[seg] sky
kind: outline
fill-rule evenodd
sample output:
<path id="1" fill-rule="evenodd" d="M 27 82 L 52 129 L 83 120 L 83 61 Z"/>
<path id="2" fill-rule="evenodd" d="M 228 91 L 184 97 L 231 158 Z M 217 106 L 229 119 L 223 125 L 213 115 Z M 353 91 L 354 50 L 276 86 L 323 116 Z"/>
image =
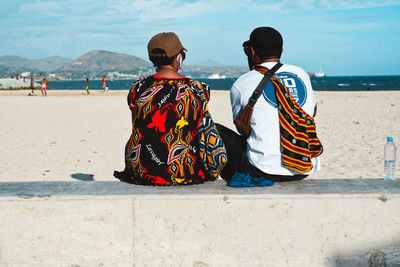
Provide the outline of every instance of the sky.
<path id="1" fill-rule="evenodd" d="M 248 65 L 242 47 L 242 43 L 248 39 L 251 32 L 255 27 L 266 26 L 275 28 L 282 34 L 284 42 L 283 46 L 282 63 L 297 65 L 309 72 L 317 72 L 321 68 L 328 76 L 347 75 L 400 75 L 400 0 L 280 0 L 276 1 L 266 0 L 117 0 L 0 0 L 0 55 L 17 55 L 32 59 L 37 59 L 50 56 L 60 56 L 74 59 L 92 50 L 104 50 L 138 56 L 147 60 L 147 44 L 151 37 L 160 32 L 176 32 L 184 46 L 188 51 L 185 64 L 196 64 L 210 60 L 226 65 Z"/>

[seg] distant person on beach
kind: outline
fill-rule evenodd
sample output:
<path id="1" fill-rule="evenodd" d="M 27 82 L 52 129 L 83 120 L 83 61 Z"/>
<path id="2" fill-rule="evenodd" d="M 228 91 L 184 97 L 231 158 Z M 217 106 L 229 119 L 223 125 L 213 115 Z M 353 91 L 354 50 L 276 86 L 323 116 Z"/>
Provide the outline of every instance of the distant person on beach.
<path id="1" fill-rule="evenodd" d="M 89 80 L 90 79 L 86 78 L 86 83 L 85 81 L 86 85 L 85 87 L 86 93 L 86 94 L 90 94 L 89 89 Z"/>
<path id="2" fill-rule="evenodd" d="M 48 79 L 44 78 L 43 77 L 41 90 L 42 96 L 47 96 L 47 80 Z"/>
<path id="3" fill-rule="evenodd" d="M 32 77 L 30 80 L 30 85 L 29 89 L 31 89 L 31 91 L 30 95 L 32 96 L 36 95 L 34 93 L 34 81 Z"/>
<path id="4" fill-rule="evenodd" d="M 314 122 L 312 116 L 316 116 L 316 100 L 309 77 L 305 71 L 299 67 L 286 64 L 280 66 L 280 58 L 283 51 L 283 40 L 281 34 L 273 28 L 267 27 L 261 27 L 253 30 L 248 41 L 243 43 L 243 48 L 248 60 L 250 71 L 244 74 L 236 80 L 230 91 L 233 119 L 237 119 L 240 113 L 244 111 L 253 93 L 260 83 L 265 73 L 274 68 L 278 68 L 271 80 L 265 85 L 260 85 L 261 93 L 255 103 L 249 117 L 250 123 L 249 136 L 239 135 L 235 132 L 221 125 L 216 125 L 224 141 L 228 155 L 228 163 L 221 174 L 222 178 L 229 181 L 235 173 L 250 174 L 251 177 L 260 177 L 277 182 L 300 180 L 320 169 L 320 161 L 318 157 L 306 157 L 308 152 L 297 146 L 309 145 L 300 139 L 292 139 L 289 143 L 285 138 L 289 138 L 291 133 L 297 130 L 296 125 L 304 129 Z M 301 124 L 291 119 L 295 116 L 305 118 Z M 322 146 L 315 146 L 316 151 L 313 155 L 322 153 Z M 279 81 L 287 91 L 276 89 Z M 299 136 L 306 136 L 302 131 Z M 316 136 L 315 132 L 310 134 Z"/>
<path id="5" fill-rule="evenodd" d="M 102 83 L 103 91 L 106 92 L 108 90 L 107 85 L 107 80 L 106 76 L 103 76 Z"/>
<path id="6" fill-rule="evenodd" d="M 125 148 L 125 169 L 121 172 L 114 171 L 114 176 L 124 182 L 145 185 L 178 185 L 199 184 L 209 180 L 214 180 L 207 175 L 199 154 L 199 138 L 198 133 L 201 120 L 209 99 L 209 86 L 184 76 L 179 73 L 186 55 L 184 47 L 176 34 L 171 32 L 154 35 L 147 45 L 149 58 L 156 68 L 156 73 L 147 77 L 140 78 L 134 82 L 128 95 L 127 101 L 132 114 L 132 134 Z"/>

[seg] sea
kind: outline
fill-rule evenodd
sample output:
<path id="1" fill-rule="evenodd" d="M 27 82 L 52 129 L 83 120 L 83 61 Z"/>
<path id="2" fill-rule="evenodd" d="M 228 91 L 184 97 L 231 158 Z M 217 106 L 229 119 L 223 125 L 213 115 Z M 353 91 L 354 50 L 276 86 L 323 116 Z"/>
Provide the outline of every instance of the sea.
<path id="1" fill-rule="evenodd" d="M 369 91 L 400 90 L 400 75 L 398 76 L 339 76 L 315 77 L 311 78 L 312 86 L 315 91 Z M 85 90 L 85 80 L 69 80 L 67 81 L 48 81 L 48 89 L 59 90 Z M 229 90 L 237 78 L 210 79 L 200 78 L 193 78 L 195 79 L 208 84 L 212 90 Z M 134 80 L 111 80 L 108 80 L 108 90 L 129 90 Z M 102 90 L 101 80 L 90 80 L 89 90 Z"/>

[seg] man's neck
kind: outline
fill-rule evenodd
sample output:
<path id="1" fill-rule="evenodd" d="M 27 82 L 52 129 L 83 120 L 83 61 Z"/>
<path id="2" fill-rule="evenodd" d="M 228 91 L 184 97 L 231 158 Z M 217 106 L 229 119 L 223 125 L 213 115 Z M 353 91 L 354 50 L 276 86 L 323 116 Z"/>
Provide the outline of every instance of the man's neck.
<path id="1" fill-rule="evenodd" d="M 261 63 L 274 62 L 280 62 L 280 59 L 278 58 L 272 58 L 263 60 L 262 61 Z"/>

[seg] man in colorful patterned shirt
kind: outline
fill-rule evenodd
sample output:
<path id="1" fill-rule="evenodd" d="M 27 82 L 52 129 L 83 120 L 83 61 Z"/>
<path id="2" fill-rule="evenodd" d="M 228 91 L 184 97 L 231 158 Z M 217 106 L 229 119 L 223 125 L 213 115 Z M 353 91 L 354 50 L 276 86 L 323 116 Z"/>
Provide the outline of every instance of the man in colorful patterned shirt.
<path id="1" fill-rule="evenodd" d="M 125 170 L 121 172 L 115 172 L 114 176 L 124 182 L 147 185 L 154 185 L 197 184 L 216 179 L 208 176 L 199 154 L 199 126 L 207 105 L 201 99 L 209 99 L 209 86 L 181 75 L 178 71 L 182 66 L 186 50 L 182 45 L 177 35 L 171 32 L 156 34 L 148 44 L 148 51 L 150 60 L 157 68 L 155 74 L 135 81 L 128 95 L 128 104 L 132 113 L 132 134 L 125 148 Z"/>

